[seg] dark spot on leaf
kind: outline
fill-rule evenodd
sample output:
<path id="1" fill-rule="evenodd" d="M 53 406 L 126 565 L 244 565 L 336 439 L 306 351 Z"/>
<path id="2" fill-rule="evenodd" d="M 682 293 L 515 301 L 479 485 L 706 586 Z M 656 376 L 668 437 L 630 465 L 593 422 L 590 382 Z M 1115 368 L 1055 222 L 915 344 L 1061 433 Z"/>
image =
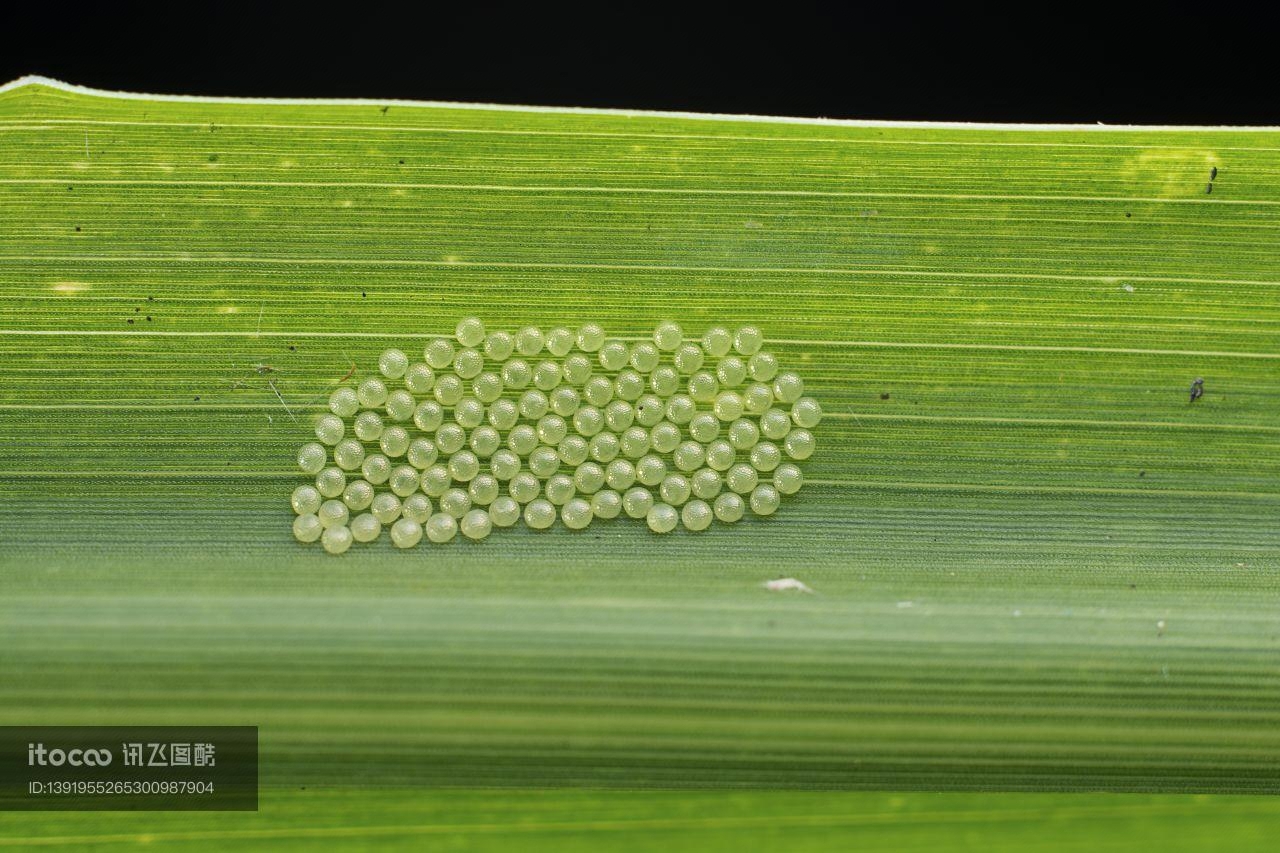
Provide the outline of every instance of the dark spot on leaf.
<path id="1" fill-rule="evenodd" d="M 152 317 L 149 315 L 148 314 L 145 318 L 145 319 L 147 322 L 151 322 L 152 321 Z"/>
<path id="2" fill-rule="evenodd" d="M 193 398 L 195 402 L 196 401 L 200 401 L 201 397 L 198 395 Z"/>
<path id="3" fill-rule="evenodd" d="M 1213 186 L 1212 181 L 1206 185 L 1206 191 L 1205 189 L 1206 194 L 1211 194 L 1213 190 Z"/>
<path id="4" fill-rule="evenodd" d="M 366 298 L 367 297 L 367 293 L 364 291 L 361 292 L 362 298 Z"/>
<path id="5" fill-rule="evenodd" d="M 1218 172 L 1217 166 L 1211 167 L 1210 182 L 1216 179 Z"/>
<path id="6" fill-rule="evenodd" d="M 1137 585 L 1131 582 L 1128 586 L 1130 590 L 1135 590 L 1137 589 Z"/>
<path id="7" fill-rule="evenodd" d="M 79 226 L 75 226 L 75 232 L 80 233 L 81 231 L 81 227 Z"/>
<path id="8" fill-rule="evenodd" d="M 889 400 L 890 398 L 890 393 L 886 392 L 884 392 L 880 394 L 880 399 L 883 400 Z"/>
<path id="9" fill-rule="evenodd" d="M 210 154 L 208 160 L 210 162 L 218 162 L 219 158 L 217 154 Z"/>
<path id="10" fill-rule="evenodd" d="M 296 351 L 296 346 L 294 345 L 289 345 L 288 348 L 290 352 Z"/>
<path id="11" fill-rule="evenodd" d="M 154 297 L 150 295 L 149 295 L 145 298 L 147 298 L 147 301 L 154 301 Z"/>
<path id="12" fill-rule="evenodd" d="M 70 192 L 74 190 L 74 187 L 72 186 L 68 186 L 67 189 L 68 192 Z"/>
<path id="13" fill-rule="evenodd" d="M 403 165 L 405 164 L 405 160 L 404 159 L 400 159 L 399 161 L 399 165 Z"/>
<path id="14" fill-rule="evenodd" d="M 384 115 L 386 115 L 389 109 L 389 106 L 384 106 L 380 108 L 380 112 Z"/>
<path id="15" fill-rule="evenodd" d="M 135 313 L 140 313 L 140 309 L 141 310 L 139 307 L 135 307 Z"/>
<path id="16" fill-rule="evenodd" d="M 1127 218 L 1131 218 L 1131 213 L 1129 212 L 1125 212 L 1125 217 Z"/>
<path id="17" fill-rule="evenodd" d="M 126 322 L 129 324 L 133 324 L 134 323 L 134 319 L 132 318 L 128 318 Z"/>
<path id="18" fill-rule="evenodd" d="M 1139 478 L 1144 478 L 1146 473 L 1144 469 L 1138 473 Z"/>

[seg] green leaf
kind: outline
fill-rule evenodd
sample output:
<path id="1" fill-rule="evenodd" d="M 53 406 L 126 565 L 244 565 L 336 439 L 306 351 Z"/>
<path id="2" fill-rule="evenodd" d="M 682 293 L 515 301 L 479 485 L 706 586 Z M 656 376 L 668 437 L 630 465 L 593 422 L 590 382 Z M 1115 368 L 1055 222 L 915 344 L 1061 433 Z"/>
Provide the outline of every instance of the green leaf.
<path id="1" fill-rule="evenodd" d="M 261 725 L 266 791 L 318 786 L 516 786 L 1275 791 L 1280 763 L 1280 252 L 1280 131 L 1239 129 L 1029 128 L 790 121 L 362 102 L 236 102 L 115 96 L 27 79 L 0 91 L 0 649 L 0 723 L 229 723 Z M 639 337 L 669 317 L 698 332 L 712 323 L 756 323 L 827 410 L 805 488 L 772 519 L 662 539 L 628 521 L 396 552 L 386 540 L 333 559 L 290 538 L 292 459 L 328 392 L 353 364 L 366 374 L 388 344 L 412 350 L 470 313 L 494 327 L 602 322 L 614 334 Z M 763 581 L 791 575 L 816 594 L 767 593 Z"/>

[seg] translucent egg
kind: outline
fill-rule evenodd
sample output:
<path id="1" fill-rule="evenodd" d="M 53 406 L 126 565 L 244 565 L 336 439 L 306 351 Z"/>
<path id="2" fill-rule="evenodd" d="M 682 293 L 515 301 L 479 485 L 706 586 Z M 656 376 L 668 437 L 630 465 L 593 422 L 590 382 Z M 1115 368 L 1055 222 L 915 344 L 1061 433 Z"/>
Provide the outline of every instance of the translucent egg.
<path id="1" fill-rule="evenodd" d="M 706 463 L 710 468 L 723 473 L 733 466 L 736 460 L 736 451 L 729 442 L 722 440 L 716 440 L 707 445 L 706 454 Z"/>
<path id="2" fill-rule="evenodd" d="M 542 332 L 538 328 L 530 326 L 519 330 L 515 337 L 516 349 L 522 356 L 531 357 L 541 353 L 544 346 L 544 338 Z"/>
<path id="3" fill-rule="evenodd" d="M 691 484 L 687 478 L 678 474 L 670 474 L 662 480 L 659 492 L 661 497 L 664 502 L 673 506 L 680 506 L 690 499 L 691 493 Z"/>
<path id="4" fill-rule="evenodd" d="M 438 377 L 433 392 L 436 399 L 442 406 L 453 406 L 462 398 L 465 388 L 463 381 L 457 376 L 449 374 Z"/>
<path id="5" fill-rule="evenodd" d="M 762 383 L 752 383 L 743 391 L 744 408 L 747 413 L 755 415 L 763 414 L 772 406 L 774 399 L 771 387 Z"/>
<path id="6" fill-rule="evenodd" d="M 469 483 L 467 491 L 474 505 L 479 506 L 488 506 L 499 496 L 500 489 L 499 481 L 491 475 L 482 473 L 473 478 Z"/>
<path id="7" fill-rule="evenodd" d="M 635 421 L 642 426 L 653 427 L 665 418 L 665 402 L 654 394 L 642 394 L 634 404 L 635 414 Z"/>
<path id="8" fill-rule="evenodd" d="M 720 420 L 712 414 L 704 412 L 696 415 L 689 421 L 688 428 L 691 436 L 696 442 L 709 443 L 717 438 L 720 432 L 721 426 Z"/>
<path id="9" fill-rule="evenodd" d="M 655 345 L 645 342 L 635 343 L 631 348 L 629 361 L 633 369 L 642 374 L 649 374 L 659 365 L 660 353 Z"/>
<path id="10" fill-rule="evenodd" d="M 435 431 L 434 441 L 439 451 L 444 454 L 452 454 L 458 451 L 464 446 L 467 434 L 465 429 L 456 423 L 444 423 Z"/>
<path id="11" fill-rule="evenodd" d="M 526 504 L 538 497 L 541 492 L 541 482 L 530 472 L 521 472 L 511 479 L 508 485 L 508 494 L 520 504 Z"/>
<path id="12" fill-rule="evenodd" d="M 618 455 L 620 451 L 620 442 L 617 436 L 612 433 L 603 432 L 592 437 L 589 443 L 589 456 L 594 460 L 601 463 L 607 463 L 613 461 Z"/>
<path id="13" fill-rule="evenodd" d="M 490 458 L 490 472 L 497 479 L 503 482 L 507 482 L 521 471 L 521 459 L 515 453 L 507 449 L 501 449 L 494 452 Z"/>
<path id="14" fill-rule="evenodd" d="M 536 432 L 532 426 L 527 424 L 520 424 L 511 430 L 508 435 L 508 448 L 521 457 L 528 456 L 538 445 L 538 438 Z"/>
<path id="15" fill-rule="evenodd" d="M 404 384 L 406 389 L 414 394 L 425 394 L 431 391 L 435 380 L 435 373 L 425 362 L 418 362 L 409 366 L 404 375 Z"/>
<path id="16" fill-rule="evenodd" d="M 574 354 L 565 359 L 563 366 L 564 381 L 573 385 L 581 386 L 589 379 L 592 373 L 592 361 L 582 354 Z"/>
<path id="17" fill-rule="evenodd" d="M 577 492 L 588 495 L 593 494 L 605 485 L 605 471 L 599 464 L 592 462 L 584 462 L 579 465 L 574 473 L 574 484 Z"/>
<path id="18" fill-rule="evenodd" d="M 719 383 L 715 376 L 705 371 L 699 371 L 690 377 L 687 388 L 689 396 L 697 403 L 711 403 L 719 391 Z"/>
<path id="19" fill-rule="evenodd" d="M 561 463 L 558 453 L 550 447 L 539 447 L 528 455 L 528 466 L 531 473 L 538 477 L 544 478 L 549 477 L 557 472 Z"/>
<path id="20" fill-rule="evenodd" d="M 636 483 L 636 468 L 630 461 L 623 459 L 615 459 L 606 466 L 606 482 L 612 488 L 624 492 Z"/>
<path id="21" fill-rule="evenodd" d="M 438 371 L 449 367 L 453 362 L 455 351 L 453 343 L 443 338 L 438 338 L 430 341 L 424 348 L 424 359 L 429 366 Z"/>
<path id="22" fill-rule="evenodd" d="M 626 344 L 620 340 L 612 339 L 603 344 L 599 351 L 598 357 L 600 365 L 607 371 L 620 371 L 627 363 L 629 359 L 629 350 Z"/>
<path id="23" fill-rule="evenodd" d="M 374 411 L 366 411 L 359 414 L 354 421 L 354 430 L 357 437 L 363 441 L 375 441 L 383 434 L 384 427 L 383 418 Z"/>
<path id="24" fill-rule="evenodd" d="M 424 438 L 419 438 L 412 441 L 406 453 L 406 461 L 418 470 L 424 470 L 434 464 L 438 458 L 438 450 L 431 440 Z"/>
<path id="25" fill-rule="evenodd" d="M 426 536 L 432 543 L 441 544 L 449 542 L 455 538 L 458 530 L 458 524 L 454 517 L 444 512 L 438 512 L 430 517 L 424 527 Z"/>
<path id="26" fill-rule="evenodd" d="M 409 465 L 401 465 L 393 469 L 387 484 L 394 494 L 403 498 L 417 491 L 420 485 L 420 473 Z"/>
<path id="27" fill-rule="evenodd" d="M 361 467 L 361 471 L 365 480 L 375 485 L 380 485 L 386 482 L 393 467 L 387 457 L 381 454 L 371 454 L 366 457 Z"/>
<path id="28" fill-rule="evenodd" d="M 568 425 L 562 417 L 554 414 L 548 414 L 539 418 L 536 425 L 536 431 L 541 442 L 548 445 L 558 444 L 567 435 Z"/>
<path id="29" fill-rule="evenodd" d="M 422 524 L 418 521 L 406 518 L 401 518 L 392 525 L 390 532 L 390 538 L 395 546 L 402 549 L 406 549 L 414 547 L 420 543 L 424 532 Z"/>
<path id="30" fill-rule="evenodd" d="M 390 493 L 383 492 L 376 495 L 370 509 L 371 513 L 383 524 L 388 524 L 400 517 L 402 505 L 398 497 Z"/>
<path id="31" fill-rule="evenodd" d="M 734 350 L 741 355 L 750 356 L 758 352 L 762 347 L 764 340 L 763 333 L 755 326 L 745 326 L 738 329 L 734 335 L 733 344 Z"/>
<path id="32" fill-rule="evenodd" d="M 366 543 L 374 541 L 380 536 L 382 525 L 376 517 L 369 513 L 364 513 L 352 519 L 349 528 L 353 538 L 357 542 Z"/>
<path id="33" fill-rule="evenodd" d="M 324 469 L 316 477 L 316 488 L 323 497 L 332 498 L 339 496 L 346 487 L 347 479 L 345 474 L 340 468 L 330 466 Z"/>
<path id="34" fill-rule="evenodd" d="M 575 334 L 568 329 L 561 327 L 557 327 L 548 332 L 545 339 L 545 345 L 548 352 L 559 358 L 567 356 L 573 348 L 575 341 Z"/>
<path id="35" fill-rule="evenodd" d="M 300 469 L 303 473 L 314 475 L 322 469 L 328 460 L 328 454 L 324 446 L 317 442 L 308 442 L 300 447 L 297 456 L 297 462 Z"/>
<path id="36" fill-rule="evenodd" d="M 444 414 L 443 407 L 432 399 L 419 404 L 415 410 L 413 419 L 416 426 L 425 432 L 433 432 L 442 425 Z"/>
<path id="37" fill-rule="evenodd" d="M 740 495 L 732 492 L 726 492 L 716 498 L 713 505 L 713 510 L 717 519 L 725 523 L 734 523 L 740 520 L 745 513 L 745 503 Z"/>
<path id="38" fill-rule="evenodd" d="M 522 394 L 519 401 L 520 414 L 525 418 L 535 420 L 544 416 L 549 410 L 549 401 L 545 393 L 540 390 L 530 390 Z"/>
<path id="39" fill-rule="evenodd" d="M 389 379 L 399 379 L 404 375 L 409 363 L 407 355 L 399 349 L 390 348 L 382 352 L 379 358 L 379 370 L 383 376 Z"/>
<path id="40" fill-rule="evenodd" d="M 342 418 L 352 417 L 358 409 L 359 401 L 355 391 L 348 387 L 341 387 L 334 390 L 330 395 L 328 405 L 332 414 Z"/>
<path id="41" fill-rule="evenodd" d="M 730 490 L 739 494 L 749 494 L 758 484 L 759 480 L 757 471 L 751 465 L 744 463 L 736 463 L 725 474 L 725 484 Z"/>
<path id="42" fill-rule="evenodd" d="M 322 524 L 326 529 L 346 525 L 350 516 L 349 508 L 341 501 L 331 499 L 323 502 L 316 514 Z"/>
<path id="43" fill-rule="evenodd" d="M 484 540 L 490 533 L 493 525 L 487 511 L 480 509 L 473 509 L 464 515 L 460 522 L 459 527 L 464 536 L 474 541 Z"/>
<path id="44" fill-rule="evenodd" d="M 557 452 L 562 462 L 573 467 L 579 465 L 587 460 L 589 448 L 587 440 L 577 434 L 565 436 L 557 445 Z"/>
<path id="45" fill-rule="evenodd" d="M 534 370 L 533 381 L 536 388 L 548 392 L 560 385 L 562 378 L 562 368 L 559 363 L 549 360 L 545 360 L 538 363 Z"/>
<path id="46" fill-rule="evenodd" d="M 801 461 L 809 458 L 815 450 L 816 444 L 813 434 L 804 429 L 794 429 L 785 437 L 783 446 L 786 453 L 792 460 Z"/>
<path id="47" fill-rule="evenodd" d="M 574 530 L 580 530 L 586 528 L 594 518 L 590 502 L 581 498 L 573 498 L 564 504 L 561 510 L 561 519 L 567 528 Z"/>
<path id="48" fill-rule="evenodd" d="M 657 368 L 649 376 L 649 387 L 654 394 L 664 399 L 676 392 L 680 384 L 679 375 L 673 367 L 663 365 Z"/>
<path id="49" fill-rule="evenodd" d="M 646 517 L 654 505 L 654 497 L 650 491 L 642 487 L 634 487 L 627 490 L 623 496 L 623 510 L 629 517 L 637 519 Z"/>
<path id="50" fill-rule="evenodd" d="M 357 391 L 357 397 L 361 406 L 368 409 L 380 408 L 385 404 L 388 394 L 387 386 L 379 379 L 375 377 L 369 377 L 359 384 Z"/>
<path id="51" fill-rule="evenodd" d="M 782 462 L 782 454 L 778 447 L 771 442 L 766 441 L 759 443 L 752 448 L 749 455 L 750 464 L 758 471 L 764 473 L 772 472 Z"/>
<path id="52" fill-rule="evenodd" d="M 522 359 L 514 359 L 505 363 L 502 368 L 501 375 L 505 386 L 510 389 L 519 390 L 526 388 L 532 380 L 533 371 L 527 362 Z"/>
<path id="53" fill-rule="evenodd" d="M 293 532 L 296 539 L 304 543 L 311 543 L 320 538 L 325 529 L 324 525 L 319 517 L 314 514 L 305 514 L 297 516 L 293 523 Z"/>
<path id="54" fill-rule="evenodd" d="M 666 416 L 673 424 L 684 425 L 688 424 L 697 412 L 697 406 L 690 396 L 682 394 L 675 394 L 666 403 Z"/>
<path id="55" fill-rule="evenodd" d="M 620 438 L 620 449 L 623 455 L 631 459 L 637 459 L 646 454 L 650 448 L 649 436 L 647 430 L 634 426 L 624 431 Z"/>
<path id="56" fill-rule="evenodd" d="M 576 488 L 572 478 L 565 474 L 555 474 L 547 479 L 543 490 L 546 498 L 553 504 L 557 506 L 562 506 L 576 494 Z"/>
<path id="57" fill-rule="evenodd" d="M 580 394 L 571 387 L 561 387 L 556 389 L 549 394 L 550 407 L 554 413 L 563 417 L 570 417 L 576 412 L 581 402 Z"/>
<path id="58" fill-rule="evenodd" d="M 775 408 L 768 411 L 760 417 L 760 431 L 767 438 L 775 441 L 783 439 L 790 432 L 792 424 L 790 416 L 787 412 Z"/>
<path id="59" fill-rule="evenodd" d="M 663 420 L 652 427 L 650 431 L 650 443 L 653 450 L 659 453 L 670 453 L 680 444 L 681 433 L 678 427 L 668 421 Z"/>
<path id="60" fill-rule="evenodd" d="M 484 425 L 478 427 L 471 432 L 469 440 L 469 445 L 473 453 L 481 459 L 487 459 L 500 448 L 501 438 L 499 432 L 491 426 Z"/>
<path id="61" fill-rule="evenodd" d="M 713 406 L 714 413 L 721 421 L 728 422 L 733 421 L 742 416 L 744 409 L 744 403 L 742 397 L 734 391 L 723 391 L 716 396 Z"/>
<path id="62" fill-rule="evenodd" d="M 676 468 L 685 472 L 692 472 L 703 466 L 705 462 L 705 451 L 703 445 L 695 441 L 689 441 L 680 444 L 673 453 L 673 462 Z"/>
<path id="63" fill-rule="evenodd" d="M 745 381 L 747 373 L 747 368 L 743 360 L 735 356 L 729 356 L 720 360 L 716 368 L 716 377 L 723 387 L 737 387 Z"/>
<path id="64" fill-rule="evenodd" d="M 671 321 L 663 321 L 656 327 L 653 338 L 657 348 L 667 352 L 675 351 L 681 344 L 683 340 L 683 331 L 678 323 Z"/>
<path id="65" fill-rule="evenodd" d="M 615 394 L 619 399 L 630 402 L 636 401 L 644 393 L 646 386 L 644 378 L 638 373 L 628 368 L 619 373 L 614 382 Z"/>
<path id="66" fill-rule="evenodd" d="M 729 352 L 733 344 L 733 336 L 725 327 L 712 327 L 705 332 L 701 342 L 703 350 L 709 355 L 717 358 L 722 357 Z"/>
<path id="67" fill-rule="evenodd" d="M 439 507 L 442 512 L 456 519 L 462 518 L 473 506 L 469 495 L 464 489 L 454 487 L 447 490 L 439 499 Z"/>
<path id="68" fill-rule="evenodd" d="M 802 396 L 804 389 L 803 380 L 797 374 L 788 371 L 778 374 L 773 383 L 774 394 L 778 401 L 788 405 L 794 403 Z"/>
<path id="69" fill-rule="evenodd" d="M 772 515 L 778 508 L 781 500 L 778 491 L 771 485 L 760 485 L 751 492 L 749 503 L 753 512 L 761 516 Z"/>
<path id="70" fill-rule="evenodd" d="M 778 371 L 778 362 L 776 356 L 767 352 L 758 352 L 750 357 L 747 364 L 749 373 L 752 379 L 761 382 L 769 382 L 774 379 Z"/>
<path id="71" fill-rule="evenodd" d="M 714 499 L 721 491 L 723 482 L 719 473 L 709 468 L 702 468 L 693 474 L 691 481 L 691 491 L 696 497 L 706 500 Z"/>
<path id="72" fill-rule="evenodd" d="M 521 513 L 520 505 L 513 498 L 502 496 L 495 499 L 489 507 L 488 511 L 492 524 L 497 527 L 504 528 L 509 527 L 519 520 Z"/>
<path id="73" fill-rule="evenodd" d="M 727 435 L 729 441 L 736 450 L 748 450 L 756 445 L 760 437 L 760 431 L 755 423 L 744 418 L 734 421 L 729 427 Z"/>
<path id="74" fill-rule="evenodd" d="M 503 381 L 495 372 L 483 372 L 472 382 L 472 392 L 481 403 L 493 403 L 499 399 L 504 389 Z"/>
<path id="75" fill-rule="evenodd" d="M 585 352 L 595 352 L 601 349 L 605 339 L 605 331 L 599 324 L 589 323 L 581 327 L 577 334 L 577 342 L 578 348 Z"/>
<path id="76" fill-rule="evenodd" d="M 585 405 L 577 409 L 573 415 L 573 425 L 576 432 L 585 437 L 590 438 L 601 432 L 605 424 L 604 413 L 593 405 Z"/>
<path id="77" fill-rule="evenodd" d="M 488 420 L 491 426 L 499 430 L 510 430 L 517 423 L 519 416 L 519 407 L 515 402 L 505 399 L 500 399 L 493 402 L 488 408 Z"/>
<path id="78" fill-rule="evenodd" d="M 633 425 L 635 418 L 635 409 L 628 403 L 617 399 L 606 406 L 604 412 L 605 422 L 609 429 L 620 434 Z"/>
<path id="79" fill-rule="evenodd" d="M 385 411 L 389 419 L 398 422 L 404 422 L 410 420 L 415 410 L 415 399 L 405 390 L 395 390 L 389 394 L 385 406 Z"/>
<path id="80" fill-rule="evenodd" d="M 604 489 L 592 495 L 590 503 L 594 518 L 611 519 L 615 518 L 620 514 L 622 507 L 622 496 L 617 492 L 610 489 Z"/>
<path id="81" fill-rule="evenodd" d="M 479 473 L 480 465 L 479 461 L 475 454 L 468 450 L 462 450 L 452 455 L 447 465 L 450 474 L 455 481 L 462 482 L 469 482 Z"/>
<path id="82" fill-rule="evenodd" d="M 640 458 L 635 464 L 636 477 L 639 482 L 646 486 L 656 486 L 661 483 L 667 472 L 667 467 L 665 462 L 662 458 L 655 455 L 647 455 Z"/>
<path id="83" fill-rule="evenodd" d="M 583 390 L 584 397 L 591 405 L 602 407 L 608 404 L 613 398 L 614 386 L 612 381 L 602 376 L 593 376 L 586 383 Z"/>
<path id="84" fill-rule="evenodd" d="M 329 413 L 318 419 L 315 426 L 315 434 L 321 443 L 331 446 L 335 445 L 345 436 L 345 425 L 341 418 Z"/>
<path id="85" fill-rule="evenodd" d="M 478 347 L 485 339 L 485 328 L 483 322 L 477 317 L 467 317 L 458 322 L 455 329 L 455 339 L 464 347 Z"/>
<path id="86" fill-rule="evenodd" d="M 673 363 L 678 374 L 689 375 L 699 371 L 703 366 L 705 359 L 703 350 L 697 346 L 691 344 L 680 347 L 673 357 Z"/>
<path id="87" fill-rule="evenodd" d="M 410 442 L 409 434 L 405 428 L 398 426 L 393 426 L 384 430 L 379 441 L 380 446 L 384 454 L 393 459 L 403 456 L 407 450 Z"/>
<path id="88" fill-rule="evenodd" d="M 353 539 L 350 529 L 346 526 L 326 527 L 321 537 L 322 546 L 328 554 L 338 555 L 347 551 L 351 546 Z"/>
<path id="89" fill-rule="evenodd" d="M 348 484 L 342 495 L 342 500 L 352 512 L 361 512 L 370 506 L 375 495 L 374 487 L 365 480 L 357 480 Z"/>
<path id="90" fill-rule="evenodd" d="M 456 423 L 466 429 L 472 429 L 480 425 L 484 420 L 486 410 L 484 404 L 474 398 L 463 398 L 454 407 L 454 419 Z"/>
<path id="91" fill-rule="evenodd" d="M 791 411 L 791 418 L 797 426 L 809 429 L 817 426 L 821 419 L 822 413 L 820 404 L 814 399 L 810 397 L 802 397 L 793 404 Z"/>
<path id="92" fill-rule="evenodd" d="M 402 517 L 423 525 L 429 518 L 433 511 L 430 499 L 422 493 L 416 493 L 407 497 L 402 503 L 401 512 Z"/>
<path id="93" fill-rule="evenodd" d="M 500 363 L 510 357 L 514 350 L 515 344 L 514 338 L 511 334 L 504 331 L 494 331 L 487 336 L 484 343 L 484 353 L 488 359 Z"/>
<path id="94" fill-rule="evenodd" d="M 799 468 L 792 463 L 783 463 L 776 468 L 773 475 L 773 484 L 779 493 L 786 495 L 791 495 L 797 493 L 803 484 L 803 477 Z"/>
<path id="95" fill-rule="evenodd" d="M 550 528 L 555 522 L 557 515 L 556 507 L 547 500 L 539 498 L 529 502 L 524 511 L 524 518 L 527 526 L 535 530 L 544 530 Z"/>
<path id="96" fill-rule="evenodd" d="M 431 497 L 438 498 L 452 485 L 452 477 L 446 465 L 442 463 L 436 463 L 423 470 L 419 477 L 422 490 Z"/>
<path id="97" fill-rule="evenodd" d="M 303 485 L 296 488 L 291 495 L 291 505 L 295 514 L 300 515 L 314 514 L 319 508 L 323 499 L 321 494 L 315 487 L 308 485 Z"/>
<path id="98" fill-rule="evenodd" d="M 664 503 L 657 503 L 646 513 L 646 521 L 651 531 L 655 533 L 664 534 L 674 530 L 679 520 L 679 514 L 675 508 Z"/>
<path id="99" fill-rule="evenodd" d="M 713 513 L 711 507 L 704 500 L 693 500 L 685 504 L 681 512 L 681 521 L 686 529 L 696 532 L 708 529 L 713 519 Z"/>

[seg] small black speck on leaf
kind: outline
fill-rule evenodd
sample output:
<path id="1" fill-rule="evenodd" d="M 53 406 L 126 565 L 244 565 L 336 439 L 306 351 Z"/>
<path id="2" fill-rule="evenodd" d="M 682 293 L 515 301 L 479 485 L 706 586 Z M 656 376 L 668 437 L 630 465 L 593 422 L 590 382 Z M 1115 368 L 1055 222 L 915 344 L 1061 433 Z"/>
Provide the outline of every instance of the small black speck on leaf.
<path id="1" fill-rule="evenodd" d="M 1128 586 L 1130 590 L 1135 590 L 1137 589 L 1137 585 L 1131 582 Z"/>
<path id="2" fill-rule="evenodd" d="M 147 301 L 154 301 L 154 297 L 150 295 L 149 295 L 145 298 L 147 298 Z"/>
<path id="3" fill-rule="evenodd" d="M 883 400 L 889 400 L 890 398 L 890 393 L 886 392 L 880 394 L 880 399 Z"/>
<path id="4" fill-rule="evenodd" d="M 289 351 L 293 352 L 297 349 L 295 345 L 289 345 L 288 347 Z"/>
<path id="5" fill-rule="evenodd" d="M 1201 378 L 1197 378 L 1192 382 L 1190 389 L 1190 402 L 1193 403 L 1202 396 L 1204 391 L 1203 386 L 1204 380 Z"/>
<path id="6" fill-rule="evenodd" d="M 135 313 L 140 313 L 140 309 L 141 310 L 139 307 L 135 307 Z"/>
<path id="7" fill-rule="evenodd" d="M 152 322 L 152 317 L 149 315 L 148 314 L 145 318 L 146 321 L 148 322 Z"/>
<path id="8" fill-rule="evenodd" d="M 1131 218 L 1131 214 L 1130 212 L 1126 212 L 1125 215 L 1126 218 Z"/>
<path id="9" fill-rule="evenodd" d="M 201 397 L 198 395 L 193 398 L 195 402 L 196 401 L 200 401 Z"/>
<path id="10" fill-rule="evenodd" d="M 1211 170 L 1210 181 L 1216 180 L 1217 174 L 1218 174 L 1218 170 L 1216 166 L 1210 168 Z"/>
<path id="11" fill-rule="evenodd" d="M 367 297 L 367 293 L 364 291 L 361 292 L 362 298 L 366 298 Z"/>
<path id="12" fill-rule="evenodd" d="M 128 323 L 126 324 L 132 324 L 134 323 L 134 319 L 132 318 L 128 318 L 126 322 Z"/>
<path id="13" fill-rule="evenodd" d="M 1213 186 L 1212 182 L 1211 182 L 1206 185 L 1206 194 L 1211 194 L 1213 190 Z"/>
<path id="14" fill-rule="evenodd" d="M 405 164 L 405 160 L 403 159 L 401 159 L 398 161 L 400 166 Z"/>
<path id="15" fill-rule="evenodd" d="M 68 186 L 67 189 L 68 192 L 72 192 L 74 189 L 74 187 L 72 186 Z"/>
<path id="16" fill-rule="evenodd" d="M 80 233 L 81 231 L 81 227 L 79 226 L 75 226 L 75 231 L 76 233 Z"/>
<path id="17" fill-rule="evenodd" d="M 1144 478 L 1146 473 L 1145 470 L 1143 470 L 1139 472 L 1138 477 L 1140 478 Z"/>

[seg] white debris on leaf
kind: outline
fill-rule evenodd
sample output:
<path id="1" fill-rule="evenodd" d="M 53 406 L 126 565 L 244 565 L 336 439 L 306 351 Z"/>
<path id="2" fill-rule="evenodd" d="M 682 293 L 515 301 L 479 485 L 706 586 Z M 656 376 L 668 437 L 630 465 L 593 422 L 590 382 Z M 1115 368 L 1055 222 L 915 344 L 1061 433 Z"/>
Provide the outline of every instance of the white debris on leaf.
<path id="1" fill-rule="evenodd" d="M 813 590 L 800 580 L 793 578 L 783 578 L 767 581 L 763 587 L 770 591 L 798 591 L 808 593 L 813 593 Z"/>

